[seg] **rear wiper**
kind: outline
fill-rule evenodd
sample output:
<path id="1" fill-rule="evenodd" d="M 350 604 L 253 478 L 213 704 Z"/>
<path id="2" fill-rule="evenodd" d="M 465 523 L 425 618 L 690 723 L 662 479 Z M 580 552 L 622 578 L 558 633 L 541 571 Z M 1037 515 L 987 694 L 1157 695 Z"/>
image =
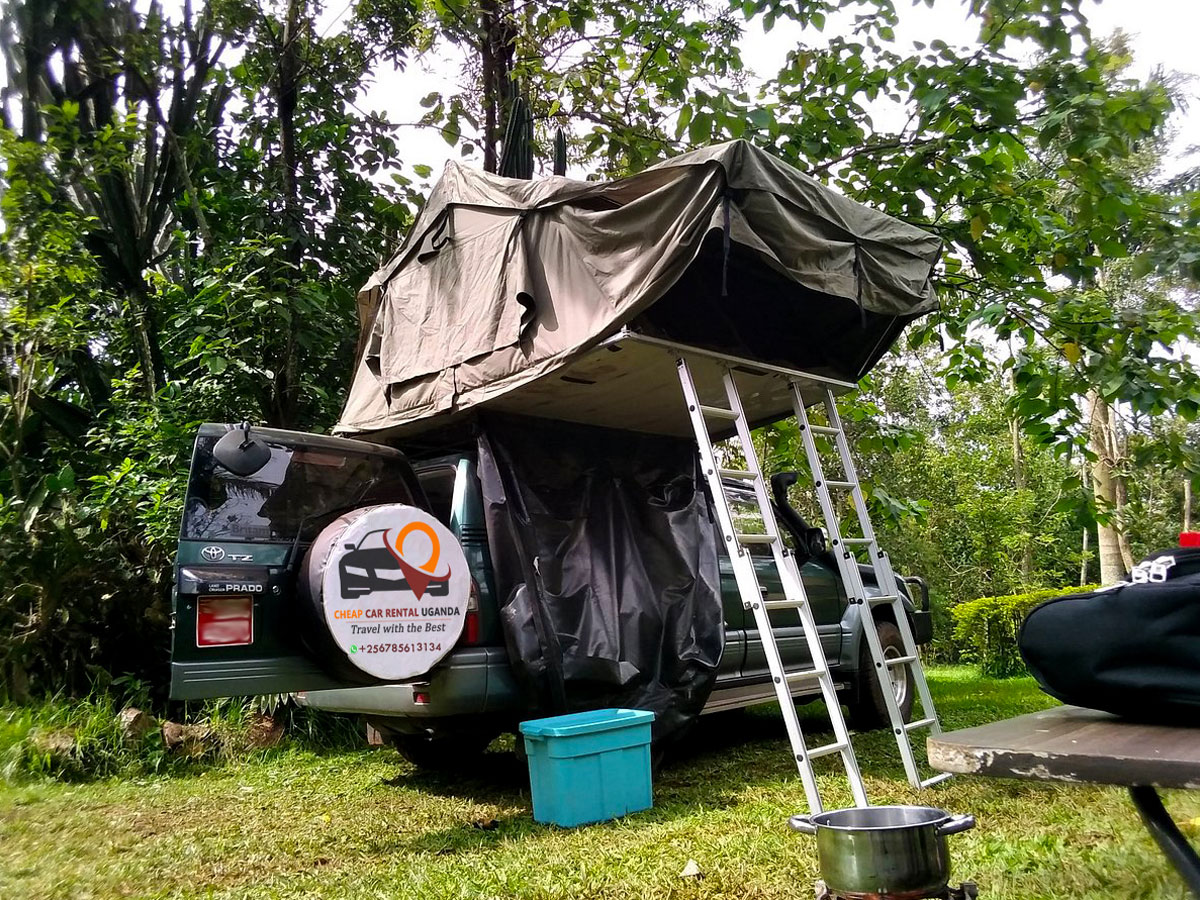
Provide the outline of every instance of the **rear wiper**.
<path id="1" fill-rule="evenodd" d="M 306 524 L 314 519 L 324 518 L 350 511 L 360 506 L 366 496 L 379 480 L 377 476 L 369 480 L 354 500 L 348 503 L 332 507 L 317 513 L 313 513 L 302 518 L 298 524 L 295 535 L 284 561 L 284 571 L 290 571 Z"/>

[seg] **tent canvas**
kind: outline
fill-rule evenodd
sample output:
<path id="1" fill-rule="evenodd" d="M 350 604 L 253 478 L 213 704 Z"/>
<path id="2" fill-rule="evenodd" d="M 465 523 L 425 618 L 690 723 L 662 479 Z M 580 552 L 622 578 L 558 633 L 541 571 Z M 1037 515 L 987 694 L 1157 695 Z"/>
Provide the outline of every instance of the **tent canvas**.
<path id="1" fill-rule="evenodd" d="M 674 406 L 680 403 L 673 375 L 662 380 L 667 353 L 651 354 L 637 336 L 678 342 L 854 383 L 874 365 L 907 323 L 936 305 L 930 277 L 941 248 L 938 237 L 848 199 L 746 142 L 737 141 L 683 154 L 628 178 L 607 182 L 583 182 L 557 177 L 528 181 L 499 178 L 449 162 L 403 247 L 370 279 L 358 296 L 361 330 L 358 365 L 338 432 L 403 436 L 454 422 L 479 407 L 669 434 L 684 434 L 685 418 L 642 402 L 646 391 L 668 390 Z M 764 401 L 748 412 L 760 421 L 789 413 L 787 402 Z"/>

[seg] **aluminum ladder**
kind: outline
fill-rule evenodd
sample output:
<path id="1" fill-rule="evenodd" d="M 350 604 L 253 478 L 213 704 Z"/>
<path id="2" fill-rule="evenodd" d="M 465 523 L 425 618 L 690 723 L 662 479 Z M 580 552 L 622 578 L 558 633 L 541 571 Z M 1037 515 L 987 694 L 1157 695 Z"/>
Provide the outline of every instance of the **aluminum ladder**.
<path id="1" fill-rule="evenodd" d="M 867 604 L 872 616 L 875 607 L 889 606 L 903 642 L 903 656 L 886 658 L 876 628 L 865 628 L 864 633 L 888 712 L 890 722 L 910 785 L 919 789 L 947 780 L 952 774 L 944 773 L 925 779 L 921 777 L 911 743 L 911 733 L 927 727 L 934 736 L 942 732 L 889 556 L 879 547 L 831 386 L 821 385 L 821 399 L 817 405 L 824 408 L 828 425 L 812 424 L 797 379 L 788 379 L 792 402 L 832 548 L 850 603 Z M 908 667 L 921 704 L 922 718 L 905 724 L 891 684 L 892 668 Z M 834 491 L 849 492 L 858 520 L 861 536 L 842 536 Z M 817 441 L 818 437 L 833 439 L 843 472 L 841 481 L 826 478 Z M 864 548 L 880 592 L 878 596 L 868 596 L 854 548 Z"/>
<path id="2" fill-rule="evenodd" d="M 744 608 L 753 612 L 775 691 L 782 711 L 795 762 L 800 774 L 811 812 L 823 811 L 813 764 L 814 759 L 833 754 L 840 755 L 856 806 L 869 806 L 855 754 L 817 628 L 795 558 L 783 542 L 752 441 L 750 428 L 729 364 L 721 365 L 728 407 L 701 404 L 686 358 L 677 356 L 678 373 L 698 447 L 702 469 L 715 506 L 721 532 Z M 831 720 L 834 742 L 808 749 L 792 695 L 792 685 L 814 681 L 819 685 Z M 784 668 L 768 613 L 777 609 L 796 609 L 800 619 L 812 663 L 812 667 L 789 672 Z M 764 533 L 738 532 L 730 502 L 722 480 L 726 477 L 751 481 L 764 528 Z M 709 421 L 735 425 L 748 469 L 738 470 L 718 466 Z M 785 596 L 783 600 L 766 600 L 748 548 L 753 545 L 769 545 Z"/>

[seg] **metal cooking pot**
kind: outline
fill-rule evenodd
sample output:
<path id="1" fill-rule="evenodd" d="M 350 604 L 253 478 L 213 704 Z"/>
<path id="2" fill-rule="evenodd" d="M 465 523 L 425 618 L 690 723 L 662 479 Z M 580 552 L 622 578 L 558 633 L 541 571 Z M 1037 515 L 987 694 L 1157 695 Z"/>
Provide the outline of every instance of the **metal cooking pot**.
<path id="1" fill-rule="evenodd" d="M 830 891 L 839 894 L 872 894 L 924 896 L 945 890 L 950 874 L 945 836 L 971 829 L 976 823 L 972 815 L 952 815 L 939 808 L 914 806 L 877 806 L 828 811 L 813 815 L 797 815 L 788 820 L 791 829 L 816 836 L 821 874 Z"/>

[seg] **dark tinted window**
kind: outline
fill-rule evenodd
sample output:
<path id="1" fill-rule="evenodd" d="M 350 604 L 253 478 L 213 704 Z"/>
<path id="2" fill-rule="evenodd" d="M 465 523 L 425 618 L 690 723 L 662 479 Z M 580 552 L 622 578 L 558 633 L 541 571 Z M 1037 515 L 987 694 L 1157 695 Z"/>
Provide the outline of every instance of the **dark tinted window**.
<path id="1" fill-rule="evenodd" d="M 311 540 L 331 520 L 355 507 L 386 502 L 414 502 L 404 477 L 404 463 L 393 458 L 332 450 L 288 446 L 268 441 L 273 457 L 260 471 L 249 477 L 236 476 L 215 461 L 211 452 L 217 437 L 200 437 L 196 445 L 180 537 L 201 540 L 292 541 L 299 530 L 301 541 Z"/>
<path id="2" fill-rule="evenodd" d="M 451 518 L 456 477 L 456 469 L 450 466 L 439 466 L 417 471 L 417 476 L 429 502 L 431 511 L 441 522 L 449 527 Z"/>

